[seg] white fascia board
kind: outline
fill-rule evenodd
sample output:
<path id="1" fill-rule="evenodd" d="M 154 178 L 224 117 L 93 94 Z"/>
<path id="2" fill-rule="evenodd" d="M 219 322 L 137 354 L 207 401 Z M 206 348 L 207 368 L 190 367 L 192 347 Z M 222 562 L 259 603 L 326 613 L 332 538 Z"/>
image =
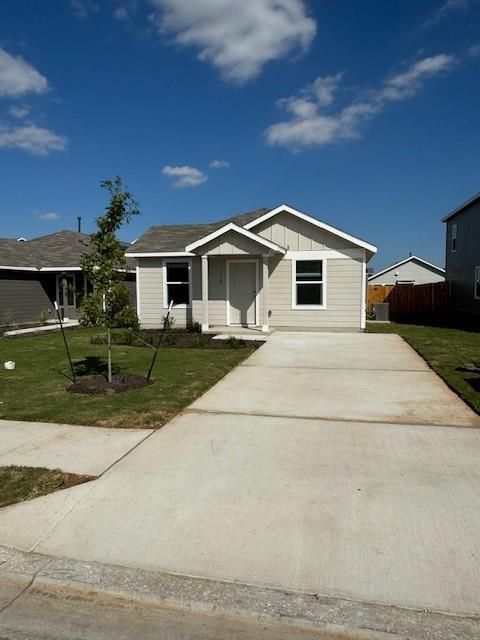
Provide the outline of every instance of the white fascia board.
<path id="1" fill-rule="evenodd" d="M 179 252 L 129 252 L 125 253 L 125 257 L 138 258 L 161 257 L 192 257 L 196 255 L 196 254 L 187 251 Z"/>
<path id="2" fill-rule="evenodd" d="M 284 257 L 285 260 L 304 260 L 327 259 L 346 259 L 350 258 L 357 259 L 363 259 L 365 250 L 360 248 L 348 248 L 350 249 L 333 250 L 329 249 L 319 250 L 287 251 Z"/>
<path id="3" fill-rule="evenodd" d="M 68 271 L 82 271 L 81 267 L 64 266 L 61 266 L 57 267 L 42 267 L 38 269 L 39 271 L 43 272 L 47 272 Z"/>
<path id="4" fill-rule="evenodd" d="M 283 204 L 270 211 L 258 218 L 245 225 L 244 229 L 249 230 L 276 215 L 284 211 L 315 226 L 325 230 L 354 244 L 365 249 L 373 254 L 377 253 L 377 247 L 338 229 L 324 222 L 320 221 L 285 204 Z"/>
<path id="5" fill-rule="evenodd" d="M 389 271 L 403 265 L 410 261 L 415 260 L 431 268 L 444 274 L 446 273 L 444 269 L 433 264 L 417 256 L 410 256 L 405 259 L 393 264 L 382 270 L 369 276 L 367 280 L 370 280 L 380 276 Z"/>
<path id="6" fill-rule="evenodd" d="M 280 253 L 285 254 L 286 250 L 282 247 L 248 230 L 244 227 L 240 227 L 234 223 L 228 223 L 228 224 L 205 236 L 187 246 L 186 247 L 186 251 L 192 251 L 231 231 L 233 231 L 247 238 L 272 250 Z"/>
<path id="7" fill-rule="evenodd" d="M 34 267 L 20 267 L 16 266 L 0 265 L 0 270 L 8 270 L 21 271 L 36 272 L 40 270 Z"/>

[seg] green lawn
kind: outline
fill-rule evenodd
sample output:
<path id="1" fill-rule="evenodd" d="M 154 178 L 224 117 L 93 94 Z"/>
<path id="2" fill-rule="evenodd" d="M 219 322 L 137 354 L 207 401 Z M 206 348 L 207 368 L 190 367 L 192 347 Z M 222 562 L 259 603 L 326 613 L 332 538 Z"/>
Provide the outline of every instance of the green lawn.
<path id="1" fill-rule="evenodd" d="M 0 419 L 8 419 L 55 422 L 111 427 L 160 427 L 214 384 L 251 353 L 251 348 L 227 349 L 188 349 L 160 348 L 153 376 L 153 384 L 144 388 L 111 395 L 89 396 L 69 393 L 65 390 L 70 384 L 68 363 L 60 332 L 53 332 L 48 334 L 16 338 L 0 338 Z M 75 329 L 66 333 L 77 369 L 93 372 L 96 366 L 106 358 L 105 345 L 91 345 L 89 336 L 100 333 L 97 329 Z M 153 352 L 146 347 L 113 346 L 113 362 L 117 371 L 146 375 Z M 14 360 L 17 366 L 14 371 L 4 370 L 3 363 L 8 360 Z"/>
<path id="2" fill-rule="evenodd" d="M 378 324 L 370 321 L 367 325 L 367 333 L 395 333 L 400 335 L 413 347 L 459 396 L 463 398 L 476 412 L 480 414 L 480 372 L 460 370 L 476 366 L 480 367 L 480 333 L 472 332 L 456 329 L 423 326 L 393 323 L 385 324 Z"/>
<path id="3" fill-rule="evenodd" d="M 51 470 L 43 468 L 12 466 L 0 467 L 0 507 L 2 507 L 22 501 L 42 496 L 55 491 L 73 486 L 91 479 L 89 476 L 78 476 L 74 474 L 67 474 L 59 470 Z"/>

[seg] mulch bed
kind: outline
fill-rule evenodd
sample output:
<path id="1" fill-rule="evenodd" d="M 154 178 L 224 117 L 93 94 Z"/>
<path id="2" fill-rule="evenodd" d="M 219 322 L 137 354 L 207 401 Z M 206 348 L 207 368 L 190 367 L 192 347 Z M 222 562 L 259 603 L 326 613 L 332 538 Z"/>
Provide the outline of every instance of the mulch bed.
<path id="1" fill-rule="evenodd" d="M 174 329 L 166 333 L 163 339 L 162 346 L 166 347 L 183 348 L 229 349 L 236 348 L 243 348 L 247 347 L 257 349 L 264 343 L 262 341 L 248 340 L 248 335 L 241 339 L 232 342 L 233 344 L 227 340 L 214 340 L 214 334 L 200 334 L 196 332 L 185 329 Z M 142 345 L 142 339 L 151 344 L 156 345 L 160 334 L 159 330 L 152 329 L 150 330 L 141 330 L 139 334 L 140 337 L 139 344 Z"/>
<path id="2" fill-rule="evenodd" d="M 151 384 L 145 376 L 130 374 L 114 374 L 112 377 L 112 384 L 108 383 L 107 378 L 101 375 L 80 380 L 68 387 L 67 390 L 72 393 L 86 394 L 90 395 L 108 393 L 119 393 L 134 389 L 138 389 Z"/>

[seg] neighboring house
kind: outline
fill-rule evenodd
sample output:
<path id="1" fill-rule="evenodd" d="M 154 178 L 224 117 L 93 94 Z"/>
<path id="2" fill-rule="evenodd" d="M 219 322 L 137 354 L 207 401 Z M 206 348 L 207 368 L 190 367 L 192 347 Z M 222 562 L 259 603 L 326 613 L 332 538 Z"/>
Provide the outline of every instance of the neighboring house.
<path id="1" fill-rule="evenodd" d="M 80 266 L 81 256 L 89 250 L 89 235 L 66 230 L 29 240 L 0 239 L 0 325 L 28 323 L 38 321 L 41 316 L 55 319 L 54 301 L 56 301 L 64 318 L 77 319 L 79 303 L 87 290 L 88 284 Z M 135 288 L 135 273 L 133 268 L 125 275 L 125 283 L 130 289 L 132 301 L 136 301 Z"/>
<path id="2" fill-rule="evenodd" d="M 408 284 L 423 284 L 441 282 L 445 281 L 445 269 L 432 264 L 421 258 L 412 255 L 368 277 L 368 284 L 383 285 Z"/>
<path id="3" fill-rule="evenodd" d="M 200 322 L 203 331 L 216 327 L 235 326 L 255 327 L 265 332 L 272 327 L 360 330 L 365 328 L 366 264 L 376 251 L 376 247 L 287 205 L 271 209 L 262 209 L 210 224 L 153 226 L 125 252 L 128 257 L 137 259 L 137 311 L 143 328 L 159 328 L 172 299 L 174 304 L 172 312 L 177 326 L 185 326 L 193 322 Z"/>
<path id="4" fill-rule="evenodd" d="M 455 209 L 441 220 L 446 223 L 446 278 L 450 285 L 451 305 L 455 308 L 472 312 L 480 312 L 480 192 Z"/>

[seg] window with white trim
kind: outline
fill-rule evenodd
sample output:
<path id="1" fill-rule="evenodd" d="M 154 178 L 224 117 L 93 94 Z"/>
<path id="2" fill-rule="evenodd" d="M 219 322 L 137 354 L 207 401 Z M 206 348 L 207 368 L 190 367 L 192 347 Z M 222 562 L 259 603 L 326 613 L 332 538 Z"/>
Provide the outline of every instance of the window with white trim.
<path id="1" fill-rule="evenodd" d="M 164 261 L 164 306 L 168 307 L 171 301 L 173 301 L 173 306 L 189 306 L 191 301 L 190 299 L 191 279 L 191 265 L 189 261 Z"/>
<path id="2" fill-rule="evenodd" d="M 451 227 L 451 250 L 452 252 L 456 252 L 457 246 L 457 224 L 452 224 Z"/>
<path id="3" fill-rule="evenodd" d="M 476 299 L 480 299 L 480 266 L 476 266 L 474 272 L 474 298 Z"/>
<path id="4" fill-rule="evenodd" d="M 294 292 L 294 307 L 322 307 L 324 303 L 324 260 L 294 260 L 292 266 L 295 271 Z"/>

